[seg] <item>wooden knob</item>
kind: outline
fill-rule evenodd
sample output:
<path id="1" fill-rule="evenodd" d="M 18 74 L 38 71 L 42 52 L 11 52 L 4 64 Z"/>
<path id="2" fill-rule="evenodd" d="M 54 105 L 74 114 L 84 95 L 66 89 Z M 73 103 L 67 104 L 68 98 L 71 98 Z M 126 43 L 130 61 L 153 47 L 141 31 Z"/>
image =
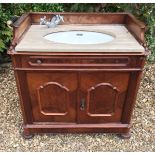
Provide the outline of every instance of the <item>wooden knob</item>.
<path id="1" fill-rule="evenodd" d="M 36 62 L 38 63 L 36 64 L 41 64 L 42 62 L 42 61 L 38 59 Z"/>

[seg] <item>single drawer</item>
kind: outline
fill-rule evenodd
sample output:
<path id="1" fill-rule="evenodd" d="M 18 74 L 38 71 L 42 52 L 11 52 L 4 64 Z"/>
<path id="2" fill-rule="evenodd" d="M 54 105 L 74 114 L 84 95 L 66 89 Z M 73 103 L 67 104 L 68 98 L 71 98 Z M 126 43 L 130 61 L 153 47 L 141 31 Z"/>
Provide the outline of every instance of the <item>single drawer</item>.
<path id="1" fill-rule="evenodd" d="M 117 57 L 109 56 L 72 56 L 25 56 L 27 57 L 22 57 L 22 67 L 40 68 L 47 68 L 51 67 L 51 68 L 55 67 L 58 68 L 65 67 L 69 68 L 78 67 L 115 67 L 129 67 L 131 63 L 130 58 L 128 57 L 122 56 Z"/>

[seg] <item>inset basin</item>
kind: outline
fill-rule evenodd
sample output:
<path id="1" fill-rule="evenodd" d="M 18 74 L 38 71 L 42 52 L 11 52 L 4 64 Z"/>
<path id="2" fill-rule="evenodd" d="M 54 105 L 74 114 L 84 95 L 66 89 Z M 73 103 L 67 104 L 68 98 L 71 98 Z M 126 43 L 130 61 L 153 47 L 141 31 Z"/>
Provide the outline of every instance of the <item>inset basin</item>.
<path id="1" fill-rule="evenodd" d="M 71 44 L 95 44 L 106 43 L 111 41 L 115 38 L 113 36 L 106 34 L 98 32 L 86 31 L 79 31 L 76 30 L 72 31 L 66 31 L 56 32 L 49 34 L 43 37 L 46 39 L 50 41 L 58 43 Z"/>

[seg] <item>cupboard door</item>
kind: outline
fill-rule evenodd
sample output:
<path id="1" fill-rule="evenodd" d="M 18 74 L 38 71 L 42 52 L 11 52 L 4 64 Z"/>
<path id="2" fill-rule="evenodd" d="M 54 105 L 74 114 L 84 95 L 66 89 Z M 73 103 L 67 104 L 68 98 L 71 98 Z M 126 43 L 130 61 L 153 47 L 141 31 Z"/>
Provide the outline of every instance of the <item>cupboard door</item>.
<path id="1" fill-rule="evenodd" d="M 29 92 L 31 100 L 31 104 L 33 111 L 33 116 L 34 122 L 75 122 L 76 114 L 76 98 L 77 91 L 76 93 L 77 87 L 77 75 L 74 73 L 63 73 L 51 72 L 47 73 L 31 72 L 27 72 L 27 77 Z"/>
<path id="2" fill-rule="evenodd" d="M 81 73 L 80 76 L 80 93 L 78 107 L 79 105 L 79 115 L 78 119 L 79 123 L 105 123 L 116 122 L 120 122 L 123 106 L 127 92 L 130 73 L 126 72 L 96 72 L 90 73 L 92 72 L 88 72 L 86 73 Z"/>

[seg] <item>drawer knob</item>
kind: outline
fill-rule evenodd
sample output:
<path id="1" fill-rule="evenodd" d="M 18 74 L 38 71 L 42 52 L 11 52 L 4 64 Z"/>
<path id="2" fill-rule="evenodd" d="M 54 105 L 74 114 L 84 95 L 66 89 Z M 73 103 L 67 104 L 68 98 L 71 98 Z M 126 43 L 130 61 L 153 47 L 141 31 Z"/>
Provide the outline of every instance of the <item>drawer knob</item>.
<path id="1" fill-rule="evenodd" d="M 42 62 L 42 61 L 38 59 L 36 62 L 38 63 L 36 64 L 41 64 Z"/>

